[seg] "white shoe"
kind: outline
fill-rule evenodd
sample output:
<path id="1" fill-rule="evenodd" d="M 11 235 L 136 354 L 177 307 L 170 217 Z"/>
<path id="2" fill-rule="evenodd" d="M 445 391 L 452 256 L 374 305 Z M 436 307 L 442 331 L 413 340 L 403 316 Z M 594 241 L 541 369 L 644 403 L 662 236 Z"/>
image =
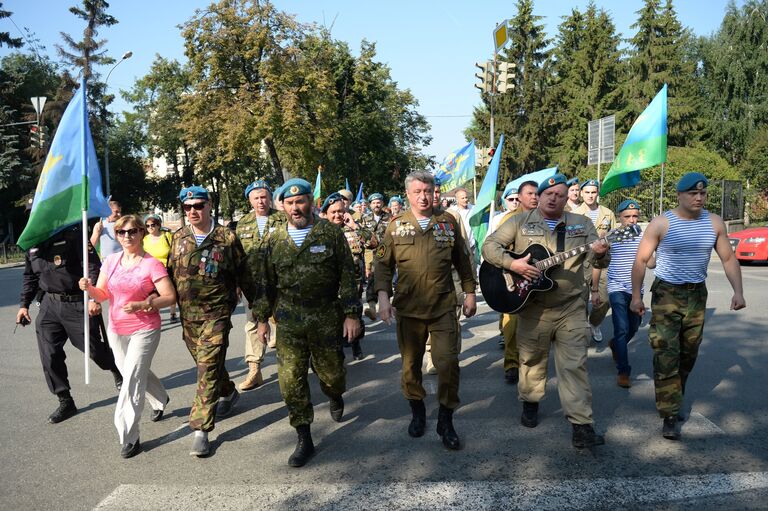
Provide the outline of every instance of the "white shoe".
<path id="1" fill-rule="evenodd" d="M 594 341 L 594 342 L 599 343 L 603 341 L 603 335 L 601 331 L 600 326 L 595 326 L 590 324 L 591 334 Z"/>

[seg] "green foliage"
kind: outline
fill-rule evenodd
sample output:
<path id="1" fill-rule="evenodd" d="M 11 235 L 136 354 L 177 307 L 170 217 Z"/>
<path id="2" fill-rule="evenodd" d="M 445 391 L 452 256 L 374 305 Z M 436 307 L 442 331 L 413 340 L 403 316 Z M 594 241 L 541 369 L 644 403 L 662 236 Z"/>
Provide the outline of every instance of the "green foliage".
<path id="1" fill-rule="evenodd" d="M 9 32 L 0 32 L 0 48 L 4 45 L 11 48 L 20 48 L 23 46 L 23 42 L 21 38 L 17 38 L 11 37 Z M 0 21 L 4 18 L 10 17 L 12 13 L 8 11 L 2 10 L 2 2 L 0 2 Z"/>

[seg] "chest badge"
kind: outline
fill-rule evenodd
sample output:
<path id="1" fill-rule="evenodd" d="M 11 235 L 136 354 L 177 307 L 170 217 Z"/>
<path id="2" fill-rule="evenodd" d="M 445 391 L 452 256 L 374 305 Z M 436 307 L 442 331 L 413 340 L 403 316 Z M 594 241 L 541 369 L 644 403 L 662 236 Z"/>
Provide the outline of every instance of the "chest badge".
<path id="1" fill-rule="evenodd" d="M 60 266 L 62 263 L 62 259 L 60 255 L 56 255 L 55 257 L 54 255 L 53 261 L 56 266 Z"/>

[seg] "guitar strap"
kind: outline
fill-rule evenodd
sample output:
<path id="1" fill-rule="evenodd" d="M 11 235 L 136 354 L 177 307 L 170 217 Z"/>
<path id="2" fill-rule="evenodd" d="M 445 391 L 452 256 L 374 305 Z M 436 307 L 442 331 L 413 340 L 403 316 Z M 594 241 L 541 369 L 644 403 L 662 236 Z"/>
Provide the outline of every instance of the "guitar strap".
<path id="1" fill-rule="evenodd" d="M 559 254 L 565 251 L 565 232 L 566 234 L 565 224 L 560 223 L 555 230 L 557 236 L 556 245 L 557 243 L 556 250 Z"/>

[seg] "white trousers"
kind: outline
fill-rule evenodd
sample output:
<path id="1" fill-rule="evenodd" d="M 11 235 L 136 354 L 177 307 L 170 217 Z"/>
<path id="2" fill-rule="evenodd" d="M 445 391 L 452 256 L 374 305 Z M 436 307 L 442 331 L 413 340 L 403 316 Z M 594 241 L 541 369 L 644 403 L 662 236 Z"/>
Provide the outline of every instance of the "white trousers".
<path id="1" fill-rule="evenodd" d="M 159 344 L 161 333 L 160 329 L 137 331 L 130 335 L 119 335 L 108 329 L 108 337 L 110 346 L 113 352 L 116 364 L 124 379 L 115 410 L 114 422 L 122 445 L 136 442 L 139 437 L 139 422 L 144 407 L 145 395 L 153 410 L 163 410 L 168 399 L 168 395 L 162 384 L 155 374 L 150 370 L 151 362 Z"/>

